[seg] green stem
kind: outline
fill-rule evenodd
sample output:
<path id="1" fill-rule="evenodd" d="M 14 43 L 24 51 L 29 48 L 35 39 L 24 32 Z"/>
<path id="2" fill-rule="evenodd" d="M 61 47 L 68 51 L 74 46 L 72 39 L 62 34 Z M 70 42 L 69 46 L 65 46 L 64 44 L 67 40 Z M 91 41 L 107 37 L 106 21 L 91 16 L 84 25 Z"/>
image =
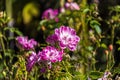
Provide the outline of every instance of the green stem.
<path id="1" fill-rule="evenodd" d="M 111 36 L 111 40 L 112 46 L 114 41 L 114 36 L 115 26 L 112 26 Z"/>
<path id="2" fill-rule="evenodd" d="M 14 0 L 6 0 L 6 8 L 7 16 L 11 18 L 12 18 L 12 1 Z"/>
<path id="3" fill-rule="evenodd" d="M 71 74 L 70 73 L 68 70 L 68 68 L 66 66 L 64 61 L 62 61 L 63 65 L 64 66 L 67 73 L 68 74 L 73 78 L 75 77 Z"/>
<path id="4" fill-rule="evenodd" d="M 37 68 L 35 66 L 35 78 L 33 79 L 37 80 Z"/>
<path id="5" fill-rule="evenodd" d="M 106 68 L 108 71 L 109 66 L 108 61 L 108 56 L 109 54 L 110 53 L 106 54 L 106 62 L 107 66 Z"/>
<path id="6" fill-rule="evenodd" d="M 27 80 L 27 72 L 25 72 L 25 80 Z"/>
<path id="7" fill-rule="evenodd" d="M 89 46 L 88 35 L 88 28 L 86 22 L 86 13 L 82 12 L 81 15 L 80 19 L 81 21 L 82 30 L 82 34 L 80 35 L 82 40 L 82 43 L 83 47 L 81 49 L 81 53 L 84 58 L 85 56 L 85 61 L 84 59 L 85 63 L 89 64 L 87 63 L 89 62 L 87 58 L 89 57 L 84 54 L 88 53 L 86 51 L 86 46 Z M 83 62 L 82 66 L 83 65 L 82 69 L 83 67 L 82 72 L 84 74 L 86 74 L 88 67 L 88 65 L 85 65 Z M 83 7 L 83 11 L 85 9 L 87 4 L 87 0 L 82 0 L 81 7 L 82 9 Z"/>
<path id="8" fill-rule="evenodd" d="M 111 69 L 114 63 L 114 60 L 113 51 L 110 51 L 108 56 L 109 58 L 109 69 Z M 114 42 L 115 28 L 117 27 L 113 26 L 112 25 L 111 36 L 111 42 L 112 46 Z"/>
<path id="9" fill-rule="evenodd" d="M 0 37 L 0 41 L 3 52 L 5 54 L 6 51 L 5 50 L 4 42 L 2 37 Z"/>
<path id="10" fill-rule="evenodd" d="M 112 51 L 110 51 L 109 55 L 110 53 L 109 62 L 109 70 L 111 70 L 114 64 L 114 57 L 112 53 Z"/>

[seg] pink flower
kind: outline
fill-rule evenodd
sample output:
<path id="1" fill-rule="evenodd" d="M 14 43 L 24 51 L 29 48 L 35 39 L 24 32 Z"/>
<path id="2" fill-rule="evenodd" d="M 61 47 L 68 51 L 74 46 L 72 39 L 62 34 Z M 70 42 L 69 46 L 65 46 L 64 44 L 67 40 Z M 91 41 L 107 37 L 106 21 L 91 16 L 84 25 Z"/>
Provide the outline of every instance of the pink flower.
<path id="1" fill-rule="evenodd" d="M 43 61 L 54 62 L 52 63 L 57 62 L 62 60 L 62 56 L 63 52 L 56 49 L 56 48 L 49 46 L 48 46 L 40 52 L 38 54 L 39 56 L 37 57 L 41 58 L 39 60 Z"/>
<path id="2" fill-rule="evenodd" d="M 67 48 L 72 51 L 76 50 L 76 47 L 78 43 L 80 40 L 80 38 L 76 35 L 76 31 L 73 29 L 69 27 L 63 26 L 59 27 L 61 28 L 55 29 L 55 35 L 57 36 L 59 43 L 59 47 L 60 45 L 61 49 L 63 49 Z"/>
<path id="3" fill-rule="evenodd" d="M 16 39 L 18 43 L 18 46 L 19 44 L 22 48 L 27 50 L 32 49 L 37 45 L 37 42 L 33 39 L 28 40 L 28 37 L 19 36 L 19 37 L 16 38 Z"/>
<path id="4" fill-rule="evenodd" d="M 50 43 L 51 45 L 55 45 L 55 44 L 57 41 L 58 40 L 56 35 L 55 34 L 51 34 L 53 35 L 48 36 L 46 40 L 46 42 Z"/>
<path id="5" fill-rule="evenodd" d="M 50 8 L 48 9 L 43 12 L 42 19 L 46 19 L 50 20 L 51 19 L 55 19 L 58 14 L 58 10 L 56 9 L 54 10 Z"/>
<path id="6" fill-rule="evenodd" d="M 35 63 L 36 63 L 38 58 L 37 57 L 36 53 L 34 52 L 32 52 L 32 53 L 27 60 L 26 68 L 28 72 L 30 72 Z"/>
<path id="7" fill-rule="evenodd" d="M 79 5 L 75 2 L 66 2 L 65 5 L 66 9 L 75 10 L 80 10 Z"/>
<path id="8" fill-rule="evenodd" d="M 61 13 L 65 13 L 65 8 L 63 7 L 61 7 L 60 10 Z"/>

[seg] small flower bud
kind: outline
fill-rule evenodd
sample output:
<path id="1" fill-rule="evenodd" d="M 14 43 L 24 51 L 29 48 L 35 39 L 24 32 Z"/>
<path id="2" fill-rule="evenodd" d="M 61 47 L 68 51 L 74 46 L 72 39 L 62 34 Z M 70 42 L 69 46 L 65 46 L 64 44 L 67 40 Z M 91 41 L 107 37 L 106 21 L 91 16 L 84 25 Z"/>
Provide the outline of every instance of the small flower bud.
<path id="1" fill-rule="evenodd" d="M 105 50 L 105 53 L 107 56 L 109 52 L 107 51 L 109 50 Z"/>
<path id="2" fill-rule="evenodd" d="M 113 49 L 113 45 L 111 43 L 109 46 L 109 50 L 112 51 Z"/>
<path id="3" fill-rule="evenodd" d="M 44 32 L 46 30 L 45 26 L 42 26 L 41 28 Z"/>
<path id="4" fill-rule="evenodd" d="M 0 13 L 0 17 L 1 19 L 4 15 L 2 14 L 4 14 L 2 10 Z"/>

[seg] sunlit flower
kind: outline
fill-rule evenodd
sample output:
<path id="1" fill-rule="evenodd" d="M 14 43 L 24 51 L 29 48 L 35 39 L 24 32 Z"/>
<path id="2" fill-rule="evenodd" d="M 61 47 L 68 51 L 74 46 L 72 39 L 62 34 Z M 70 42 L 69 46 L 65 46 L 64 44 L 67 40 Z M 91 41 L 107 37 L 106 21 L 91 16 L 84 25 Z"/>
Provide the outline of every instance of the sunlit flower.
<path id="1" fill-rule="evenodd" d="M 75 2 L 67 2 L 66 1 L 65 6 L 66 9 L 75 10 L 80 10 L 80 9 L 79 5 Z"/>
<path id="2" fill-rule="evenodd" d="M 76 47 L 78 43 L 80 40 L 79 36 L 76 35 L 76 31 L 74 29 L 67 26 L 62 26 L 59 28 L 55 29 L 55 34 L 57 37 L 59 42 L 59 46 L 63 49 L 67 48 L 71 50 L 72 51 L 76 50 Z"/>
<path id="3" fill-rule="evenodd" d="M 38 57 L 37 59 L 37 56 L 35 52 L 32 52 L 30 56 L 28 57 L 26 67 L 27 71 L 30 72 L 32 68 L 37 61 Z"/>
<path id="4" fill-rule="evenodd" d="M 58 62 L 62 60 L 62 56 L 63 52 L 56 49 L 56 48 L 49 46 L 47 46 L 47 47 L 43 49 L 44 50 L 38 53 L 39 55 L 37 56 L 41 59 L 38 60 L 51 62 L 55 63 L 53 62 Z"/>
<path id="5" fill-rule="evenodd" d="M 37 45 L 37 42 L 33 39 L 28 40 L 28 37 L 19 36 L 19 37 L 16 38 L 16 39 L 18 43 L 22 48 L 27 50 L 32 49 Z"/>
<path id="6" fill-rule="evenodd" d="M 42 19 L 46 19 L 50 20 L 51 19 L 55 19 L 58 14 L 58 10 L 56 9 L 54 10 L 50 8 L 48 9 L 43 12 Z"/>

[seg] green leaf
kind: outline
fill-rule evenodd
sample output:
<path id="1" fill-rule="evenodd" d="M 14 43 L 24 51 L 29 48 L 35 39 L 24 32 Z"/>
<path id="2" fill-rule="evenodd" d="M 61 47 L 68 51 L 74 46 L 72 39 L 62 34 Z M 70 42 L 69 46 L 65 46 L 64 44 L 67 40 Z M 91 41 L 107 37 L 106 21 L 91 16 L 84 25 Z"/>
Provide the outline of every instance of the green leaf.
<path id="1" fill-rule="evenodd" d="M 0 33 L 0 38 L 3 37 L 2 33 Z"/>
<path id="2" fill-rule="evenodd" d="M 101 34 L 102 30 L 101 32 L 100 25 L 100 23 L 98 21 L 94 20 L 92 20 L 91 22 L 90 20 L 90 25 L 94 30 L 95 28 L 95 31 L 99 34 Z"/>
<path id="3" fill-rule="evenodd" d="M 120 47 L 119 46 L 118 51 L 120 51 Z"/>
<path id="4" fill-rule="evenodd" d="M 0 71 L 1 73 L 4 67 L 4 65 L 2 63 L 0 66 Z M 1 80 L 4 76 L 4 75 L 0 73 L 0 78 Z"/>
<path id="5" fill-rule="evenodd" d="M 103 43 L 102 42 L 101 47 L 102 47 L 106 49 L 107 49 L 107 45 Z"/>
<path id="6" fill-rule="evenodd" d="M 94 27 L 97 33 L 100 34 L 101 34 L 101 30 L 99 26 L 98 25 L 94 25 Z"/>
<path id="7" fill-rule="evenodd" d="M 86 13 L 91 10 L 88 8 L 87 8 L 83 10 L 83 13 Z"/>
<path id="8" fill-rule="evenodd" d="M 95 79 L 96 80 L 102 76 L 104 74 L 101 72 L 95 71 L 91 71 L 89 77 L 93 80 Z"/>
<path id="9" fill-rule="evenodd" d="M 22 35 L 22 31 L 21 33 L 17 28 L 11 27 L 7 27 L 3 29 L 5 30 L 3 31 L 10 30 L 8 31 L 13 32 L 17 34 L 18 35 Z"/>
<path id="10" fill-rule="evenodd" d="M 93 47 L 91 46 L 89 46 L 87 47 L 89 51 L 92 51 L 93 49 Z"/>
<path id="11" fill-rule="evenodd" d="M 41 20 L 39 24 L 42 25 L 48 21 L 49 20 L 43 19 L 45 20 Z"/>
<path id="12" fill-rule="evenodd" d="M 7 75 L 5 71 L 2 72 L 4 76 L 5 78 L 6 76 Z"/>
<path id="13" fill-rule="evenodd" d="M 4 77 L 3 74 L 0 74 L 0 79 L 2 79 Z"/>
<path id="14" fill-rule="evenodd" d="M 72 72 L 74 73 L 74 77 L 73 80 L 80 80 L 78 79 L 82 80 L 86 80 L 87 77 L 85 77 L 87 76 L 79 72 L 75 71 L 76 72 Z"/>
<path id="15" fill-rule="evenodd" d="M 18 35 L 20 35 L 18 36 L 22 35 L 22 32 L 17 29 L 16 28 L 14 32 Z"/>
<path id="16" fill-rule="evenodd" d="M 120 40 L 119 40 L 115 42 L 117 43 L 115 44 L 119 44 L 120 46 Z"/>
<path id="17" fill-rule="evenodd" d="M 80 72 L 76 72 L 75 70 L 74 75 L 81 75 L 81 73 Z"/>
<path id="18" fill-rule="evenodd" d="M 49 80 L 51 74 L 49 73 L 46 75 Z"/>
<path id="19" fill-rule="evenodd" d="M 0 59 L 2 59 L 2 56 L 0 52 Z"/>
<path id="20" fill-rule="evenodd" d="M 14 50 L 8 49 L 6 49 L 5 56 L 7 56 L 14 57 L 12 55 L 14 54 Z"/>
<path id="21" fill-rule="evenodd" d="M 100 27 L 100 23 L 98 21 L 94 20 L 90 21 L 90 26 L 93 28 L 95 28 L 94 24 L 95 25 L 99 25 Z"/>

